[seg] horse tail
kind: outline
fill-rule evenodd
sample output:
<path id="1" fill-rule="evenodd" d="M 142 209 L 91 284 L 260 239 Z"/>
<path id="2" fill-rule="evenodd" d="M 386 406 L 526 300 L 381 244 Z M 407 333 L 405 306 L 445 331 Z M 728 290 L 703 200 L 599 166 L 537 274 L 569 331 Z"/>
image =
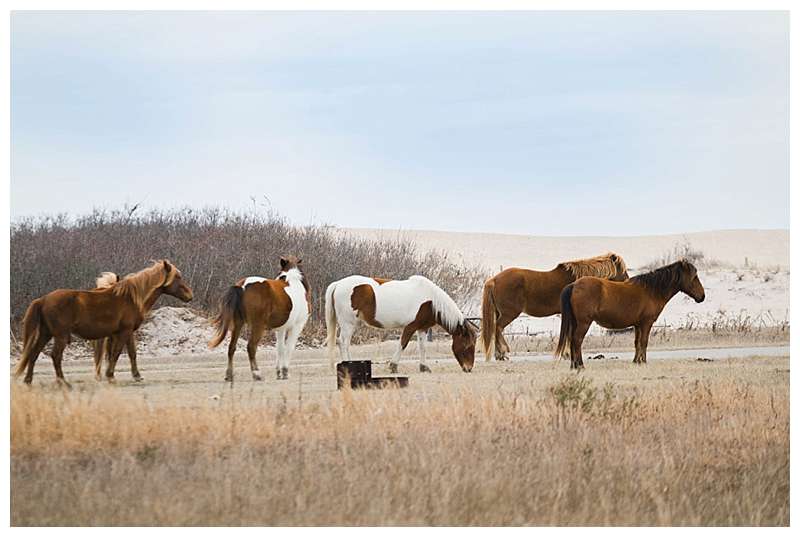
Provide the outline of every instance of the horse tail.
<path id="1" fill-rule="evenodd" d="M 327 348 L 332 368 L 335 363 L 336 339 L 337 321 L 334 300 L 334 293 L 337 282 L 333 282 L 327 287 L 325 295 L 325 317 L 327 336 Z"/>
<path id="2" fill-rule="evenodd" d="M 555 358 L 562 357 L 567 349 L 572 356 L 571 342 L 574 331 L 577 324 L 571 301 L 574 287 L 574 282 L 565 287 L 560 295 L 561 305 L 561 325 L 559 339 L 555 352 Z"/>
<path id="3" fill-rule="evenodd" d="M 216 332 L 213 338 L 208 344 L 209 348 L 215 348 L 224 340 L 228 332 L 235 324 L 244 322 L 245 316 L 243 306 L 243 300 L 244 288 L 239 286 L 231 286 L 222 298 L 220 306 L 220 311 L 214 321 L 216 328 Z"/>
<path id="4" fill-rule="evenodd" d="M 27 309 L 22 321 L 23 329 L 23 350 L 21 359 L 18 362 L 14 371 L 14 376 L 17 377 L 24 372 L 32 358 L 34 348 L 41 330 L 42 318 L 42 299 L 40 298 L 33 301 Z"/>
<path id="5" fill-rule="evenodd" d="M 486 361 L 491 360 L 495 345 L 497 310 L 494 293 L 495 291 L 495 282 L 494 278 L 490 278 L 485 282 L 483 291 L 482 302 L 481 338 Z"/>

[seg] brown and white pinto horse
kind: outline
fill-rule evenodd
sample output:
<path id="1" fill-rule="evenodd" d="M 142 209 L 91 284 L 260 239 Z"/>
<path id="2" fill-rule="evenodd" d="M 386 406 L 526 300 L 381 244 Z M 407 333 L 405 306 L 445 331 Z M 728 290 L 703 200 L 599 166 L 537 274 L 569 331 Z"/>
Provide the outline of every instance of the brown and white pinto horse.
<path id="1" fill-rule="evenodd" d="M 584 367 L 581 350 L 582 342 L 592 322 L 596 322 L 601 326 L 612 329 L 635 328 L 635 352 L 634 363 L 646 364 L 646 354 L 650 330 L 668 301 L 679 292 L 683 292 L 699 303 L 705 299 L 705 291 L 698 277 L 696 268 L 690 262 L 682 260 L 647 273 L 635 276 L 624 282 L 613 282 L 594 277 L 583 277 L 566 287 L 561 296 L 562 319 L 559 340 L 555 354 L 558 358 L 563 355 L 565 350 L 569 349 L 572 369 L 580 369 Z"/>
<path id="2" fill-rule="evenodd" d="M 210 348 L 218 347 L 230 330 L 231 338 L 228 349 L 228 359 L 225 381 L 234 381 L 233 358 L 241 330 L 245 323 L 249 325 L 250 331 L 247 348 L 253 380 L 263 380 L 255 360 L 258 343 L 268 328 L 276 331 L 276 376 L 278 380 L 288 380 L 288 369 L 291 355 L 311 310 L 309 286 L 300 268 L 301 260 L 293 256 L 281 257 L 281 271 L 277 280 L 249 276 L 240 280 L 226 292 L 221 301 L 220 312 L 215 321 L 217 332 L 209 344 Z"/>
<path id="3" fill-rule="evenodd" d="M 534 317 L 547 317 L 561 312 L 560 295 L 565 286 L 584 276 L 594 276 L 616 281 L 625 281 L 628 277 L 626 266 L 622 257 L 614 253 L 609 253 L 596 257 L 560 263 L 551 271 L 538 271 L 519 268 L 511 268 L 504 270 L 486 281 L 483 289 L 481 334 L 486 360 L 490 360 L 493 351 L 497 360 L 505 360 L 510 348 L 502 333 L 505 327 L 523 312 Z"/>
<path id="4" fill-rule="evenodd" d="M 437 324 L 446 330 L 453 338 L 452 351 L 463 371 L 469 372 L 473 369 L 476 334 L 474 326 L 466 320 L 455 302 L 440 288 L 423 276 L 413 276 L 406 280 L 391 280 L 354 275 L 331 283 L 326 290 L 325 306 L 326 314 L 327 342 L 332 367 L 335 359 L 337 323 L 340 329 L 340 352 L 342 360 L 350 360 L 349 345 L 355 328 L 362 323 L 381 329 L 403 328 L 398 348 L 390 362 L 390 370 L 396 373 L 402 350 L 406 347 L 416 331 L 420 356 L 419 370 L 423 372 L 431 372 L 425 361 L 424 341 L 427 330 Z"/>
<path id="5" fill-rule="evenodd" d="M 192 291 L 183 281 L 180 271 L 168 260 L 161 260 L 137 273 L 131 275 L 109 287 L 91 290 L 77 290 L 61 289 L 53 291 L 33 301 L 28 308 L 23 320 L 24 346 L 22 356 L 15 369 L 15 377 L 26 371 L 24 381 L 29 384 L 32 380 L 35 362 L 49 340 L 54 339 L 52 358 L 58 382 L 69 387 L 64 378 L 61 365 L 63 352 L 73 334 L 88 340 L 112 338 L 107 376 L 112 379 L 117 359 L 121 351 L 141 324 L 146 313 L 145 306 L 153 295 L 167 294 L 185 301 L 192 300 Z"/>

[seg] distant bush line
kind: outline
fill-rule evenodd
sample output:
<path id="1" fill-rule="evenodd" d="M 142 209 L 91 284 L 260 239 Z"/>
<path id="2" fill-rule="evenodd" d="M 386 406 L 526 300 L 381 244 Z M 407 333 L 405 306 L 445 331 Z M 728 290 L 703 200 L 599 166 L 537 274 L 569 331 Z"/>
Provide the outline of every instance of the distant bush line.
<path id="1" fill-rule="evenodd" d="M 221 294 L 240 277 L 252 275 L 275 277 L 279 271 L 280 255 L 295 254 L 303 259 L 303 267 L 313 293 L 312 330 L 316 332 L 324 323 L 324 290 L 330 282 L 354 273 L 398 279 L 421 273 L 435 282 L 463 306 L 479 293 L 486 274 L 482 268 L 452 261 L 445 252 L 419 250 L 412 241 L 404 239 L 372 240 L 357 238 L 327 225 L 294 226 L 277 213 L 237 212 L 215 208 L 154 210 L 144 213 L 96 210 L 89 214 L 72 218 L 64 215 L 27 218 L 11 224 L 10 253 L 10 300 L 12 327 L 16 328 L 30 301 L 57 288 L 92 288 L 97 275 L 103 271 L 113 271 L 121 276 L 142 269 L 153 259 L 167 258 L 174 262 L 194 289 L 194 299 L 190 306 L 207 314 L 216 311 Z M 167 297 L 160 300 L 159 305 L 179 305 L 177 300 Z"/>

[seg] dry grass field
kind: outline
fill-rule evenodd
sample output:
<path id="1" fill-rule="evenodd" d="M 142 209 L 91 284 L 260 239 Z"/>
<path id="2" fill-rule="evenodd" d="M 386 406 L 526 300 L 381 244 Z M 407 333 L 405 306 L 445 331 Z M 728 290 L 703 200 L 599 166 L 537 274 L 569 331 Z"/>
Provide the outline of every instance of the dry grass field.
<path id="1" fill-rule="evenodd" d="M 789 524 L 789 356 L 697 360 L 697 352 L 636 367 L 627 360 L 591 360 L 582 374 L 571 373 L 566 362 L 541 361 L 478 362 L 473 374 L 463 374 L 437 343 L 430 375 L 416 373 L 416 361 L 401 362 L 401 372 L 412 376 L 409 389 L 336 392 L 335 380 L 317 349 L 299 352 L 289 381 L 251 382 L 243 353 L 237 357 L 236 383 L 223 383 L 224 364 L 220 355 L 139 360 L 146 382 L 131 383 L 123 356 L 116 386 L 94 383 L 88 361 L 69 361 L 65 370 L 75 389 L 68 392 L 55 388 L 48 358 L 41 358 L 32 388 L 13 383 L 11 397 L 11 521 L 13 525 L 765 525 Z M 261 370 L 270 373 L 275 356 L 261 357 Z M 383 356 L 382 348 L 363 347 L 359 353 Z"/>

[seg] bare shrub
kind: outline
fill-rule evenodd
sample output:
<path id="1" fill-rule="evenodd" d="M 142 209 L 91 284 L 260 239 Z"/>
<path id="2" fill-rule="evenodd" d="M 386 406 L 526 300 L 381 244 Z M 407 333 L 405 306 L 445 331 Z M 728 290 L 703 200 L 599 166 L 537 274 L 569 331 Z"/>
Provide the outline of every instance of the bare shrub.
<path id="1" fill-rule="evenodd" d="M 367 240 L 340 233 L 328 226 L 293 226 L 283 217 L 273 212 L 234 212 L 218 208 L 155 210 L 137 215 L 134 210 L 95 211 L 73 218 L 61 215 L 22 219 L 11 226 L 11 254 L 10 281 L 12 325 L 17 325 L 31 300 L 58 288 L 89 288 L 100 271 L 112 271 L 122 275 L 142 269 L 151 259 L 168 258 L 180 268 L 195 292 L 191 307 L 207 314 L 217 310 L 219 296 L 240 277 L 251 275 L 276 276 L 279 269 L 278 260 L 281 255 L 296 254 L 302 258 L 305 272 L 312 289 L 313 309 L 308 329 L 304 332 L 307 341 L 320 336 L 324 316 L 323 291 L 331 281 L 356 273 L 397 279 L 419 274 L 429 277 L 449 293 L 462 307 L 477 293 L 486 275 L 482 268 L 455 263 L 439 251 L 420 252 L 411 240 Z M 159 305 L 180 305 L 174 298 L 160 300 Z"/>
<path id="2" fill-rule="evenodd" d="M 699 268 L 715 268 L 721 266 L 721 263 L 716 260 L 707 258 L 702 251 L 694 247 L 688 239 L 684 237 L 683 242 L 676 242 L 671 249 L 641 267 L 641 271 L 650 271 L 678 261 L 684 259 L 690 262 Z"/>

